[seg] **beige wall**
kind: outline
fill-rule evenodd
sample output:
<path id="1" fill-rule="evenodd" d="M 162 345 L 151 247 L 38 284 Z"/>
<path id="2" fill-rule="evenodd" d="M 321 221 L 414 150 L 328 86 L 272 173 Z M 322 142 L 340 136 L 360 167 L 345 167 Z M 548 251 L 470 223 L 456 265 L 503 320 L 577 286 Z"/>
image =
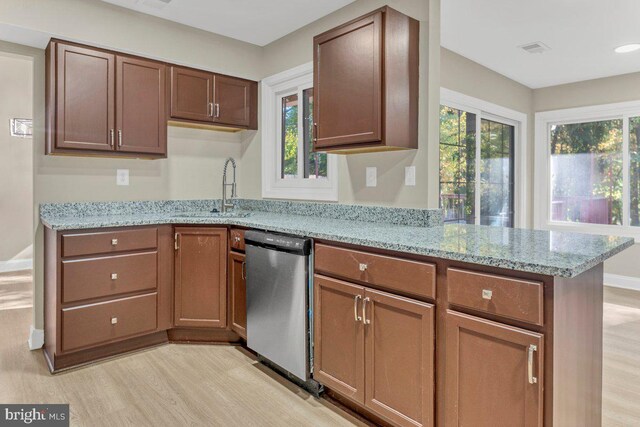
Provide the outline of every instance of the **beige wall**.
<path id="1" fill-rule="evenodd" d="M 439 98 L 439 0 L 359 0 L 272 43 L 264 47 L 263 78 L 302 64 L 312 61 L 313 48 L 312 41 L 314 36 L 335 26 L 357 17 L 385 4 L 421 21 L 420 48 L 419 131 L 419 145 L 421 149 L 409 151 L 339 156 L 339 203 L 350 203 L 424 207 L 437 205 L 437 176 L 427 172 L 438 168 L 437 155 L 438 127 L 428 124 L 435 117 L 437 125 L 437 114 L 429 114 L 437 109 Z M 244 189 L 250 197 L 261 198 L 260 172 L 261 168 L 261 152 L 259 144 L 247 145 L 242 167 L 256 172 Z M 370 165 L 378 168 L 378 187 L 370 188 L 365 186 L 365 169 Z M 410 187 L 404 186 L 404 166 L 416 165 L 417 185 Z"/>
<path id="2" fill-rule="evenodd" d="M 533 90 L 533 99 L 534 111 L 539 112 L 560 109 L 640 100 L 640 72 L 617 76 L 597 79 Z M 640 266 L 638 262 L 640 258 L 640 244 L 637 244 L 605 262 L 605 273 L 640 278 Z"/>
<path id="3" fill-rule="evenodd" d="M 32 259 L 32 243 L 33 239 L 32 214 L 33 182 L 32 167 L 32 140 L 10 136 L 10 118 L 32 118 L 33 89 L 32 76 L 33 61 L 28 57 L 5 54 L 0 54 L 0 168 L 3 178 L 0 184 L 0 231 L 3 243 L 0 247 L 0 264 L 10 261 Z"/>

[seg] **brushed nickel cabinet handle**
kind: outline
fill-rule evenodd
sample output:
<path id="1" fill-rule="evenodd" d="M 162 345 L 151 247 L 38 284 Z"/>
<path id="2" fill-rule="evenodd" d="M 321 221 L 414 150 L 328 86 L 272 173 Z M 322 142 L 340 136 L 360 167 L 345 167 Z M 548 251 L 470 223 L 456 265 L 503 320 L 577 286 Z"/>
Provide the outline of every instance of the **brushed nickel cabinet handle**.
<path id="1" fill-rule="evenodd" d="M 118 147 L 121 147 L 122 145 L 122 130 L 118 130 Z"/>
<path id="2" fill-rule="evenodd" d="M 317 123 L 313 123 L 313 140 L 314 142 L 317 141 L 317 130 L 318 126 Z"/>
<path id="3" fill-rule="evenodd" d="M 219 118 L 220 114 L 220 105 L 221 104 L 217 103 L 215 105 L 215 118 Z"/>
<path id="4" fill-rule="evenodd" d="M 538 378 L 533 375 L 533 358 L 534 352 L 538 351 L 537 350 L 537 346 L 532 344 L 531 344 L 528 349 L 528 360 L 527 364 L 528 372 L 528 378 L 529 384 L 535 384 L 537 383 L 537 379 Z"/>
<path id="5" fill-rule="evenodd" d="M 241 267 L 241 276 L 243 280 L 246 280 L 246 263 L 247 262 L 243 261 Z"/>
<path id="6" fill-rule="evenodd" d="M 178 233 L 175 233 L 174 238 L 174 249 L 177 250 L 179 249 L 178 237 Z"/>
<path id="7" fill-rule="evenodd" d="M 116 273 L 111 273 L 111 280 L 117 280 L 118 278 L 118 274 Z"/>
<path id="8" fill-rule="evenodd" d="M 211 102 L 210 101 L 207 105 L 207 114 L 209 117 L 213 117 L 214 108 L 214 104 Z"/>
<path id="9" fill-rule="evenodd" d="M 110 144 L 112 148 L 114 145 L 115 138 L 115 134 L 114 129 L 110 129 Z"/>
<path id="10" fill-rule="evenodd" d="M 487 300 L 491 300 L 492 298 L 492 292 L 491 290 L 483 289 L 482 292 L 482 298 Z"/>
<path id="11" fill-rule="evenodd" d="M 366 318 L 366 310 L 367 302 L 371 300 L 369 299 L 371 298 L 367 297 L 365 298 L 364 298 L 362 306 L 362 318 L 363 324 L 367 325 L 371 323 L 371 321 L 370 320 Z"/>
<path id="12" fill-rule="evenodd" d="M 116 325 L 118 322 L 118 318 L 116 317 L 112 317 L 111 319 L 111 323 L 112 325 Z"/>
<path id="13" fill-rule="evenodd" d="M 359 265 L 359 269 L 361 272 L 365 272 L 368 268 L 368 265 L 365 263 L 360 263 Z"/>
<path id="14" fill-rule="evenodd" d="M 354 318 L 356 322 L 361 321 L 362 321 L 362 317 L 358 315 L 358 301 L 362 299 L 362 296 L 360 295 L 356 295 L 354 299 Z"/>
<path id="15" fill-rule="evenodd" d="M 111 241 L 111 245 L 114 246 L 116 246 L 118 243 L 118 239 L 112 239 Z"/>
<path id="16" fill-rule="evenodd" d="M 237 243 L 239 243 L 241 239 L 240 238 L 239 236 L 234 236 L 234 241 Z"/>

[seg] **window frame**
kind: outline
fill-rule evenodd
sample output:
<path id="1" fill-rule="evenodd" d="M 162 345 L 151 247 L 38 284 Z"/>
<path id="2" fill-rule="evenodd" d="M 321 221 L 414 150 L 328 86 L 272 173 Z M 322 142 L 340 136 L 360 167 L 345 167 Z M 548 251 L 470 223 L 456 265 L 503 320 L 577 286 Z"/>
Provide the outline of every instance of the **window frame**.
<path id="1" fill-rule="evenodd" d="M 282 141 L 281 98 L 298 92 L 299 114 L 303 112 L 303 91 L 313 87 L 313 63 L 310 62 L 263 79 L 261 83 L 261 92 L 262 164 L 262 197 L 266 198 L 329 201 L 338 201 L 338 171 L 336 154 L 327 154 L 327 179 L 304 179 L 304 144 L 298 144 L 298 178 L 289 178 L 283 179 L 281 175 L 282 165 Z M 304 122 L 298 119 L 298 135 L 304 136 Z"/>
<path id="2" fill-rule="evenodd" d="M 630 188 L 629 119 L 633 117 L 640 117 L 640 101 L 627 102 L 562 109 L 535 113 L 535 174 L 543 178 L 534 181 L 534 203 L 536 207 L 534 214 L 534 224 L 536 228 L 604 235 L 629 236 L 640 239 L 640 226 L 630 226 Z M 621 118 L 623 122 L 622 165 L 623 170 L 622 215 L 622 225 L 596 224 L 551 220 L 551 180 L 549 176 L 551 163 L 551 156 L 549 140 L 551 125 L 558 125 L 610 120 Z"/>
<path id="3" fill-rule="evenodd" d="M 475 223 L 479 225 L 481 209 L 480 197 L 481 173 L 480 169 L 481 151 L 481 144 L 478 143 L 481 137 L 481 121 L 484 119 L 514 126 L 514 223 L 513 228 L 526 228 L 528 223 L 527 200 L 527 114 L 445 88 L 440 88 L 440 105 L 446 106 L 471 113 L 476 114 L 476 150 L 475 189 L 476 193 L 475 206 L 476 218 Z M 438 156 L 439 154 L 439 140 L 438 142 Z M 438 169 L 438 183 L 439 181 L 439 167 Z"/>

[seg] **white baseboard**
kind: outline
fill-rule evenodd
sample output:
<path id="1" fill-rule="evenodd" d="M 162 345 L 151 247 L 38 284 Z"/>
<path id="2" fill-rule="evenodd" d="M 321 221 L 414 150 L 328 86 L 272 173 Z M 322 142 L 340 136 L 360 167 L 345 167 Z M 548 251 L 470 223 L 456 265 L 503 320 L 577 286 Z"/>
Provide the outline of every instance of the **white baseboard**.
<path id="1" fill-rule="evenodd" d="M 19 259 L 17 260 L 0 261 L 0 273 L 17 271 L 26 270 L 32 269 L 33 265 L 33 259 Z"/>
<path id="2" fill-rule="evenodd" d="M 613 274 L 605 273 L 604 276 L 604 284 L 607 286 L 625 289 L 640 291 L 640 278 Z"/>
<path id="3" fill-rule="evenodd" d="M 29 349 L 32 350 L 36 350 L 42 348 L 44 344 L 44 329 L 37 329 L 32 325 L 30 328 L 30 332 L 28 341 Z"/>

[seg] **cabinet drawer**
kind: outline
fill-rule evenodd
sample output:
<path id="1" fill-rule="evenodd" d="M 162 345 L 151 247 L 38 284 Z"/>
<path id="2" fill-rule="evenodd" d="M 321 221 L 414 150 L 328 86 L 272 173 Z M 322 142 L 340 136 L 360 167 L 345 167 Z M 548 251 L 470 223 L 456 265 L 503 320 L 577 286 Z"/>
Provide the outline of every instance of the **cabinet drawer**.
<path id="1" fill-rule="evenodd" d="M 155 289 L 157 285 L 157 251 L 151 252 L 75 260 L 62 261 L 62 301 L 65 303 L 150 289 Z"/>
<path id="2" fill-rule="evenodd" d="M 131 297 L 100 303 L 62 310 L 62 351 L 69 351 L 81 348 L 115 341 L 155 330 L 157 325 L 156 310 L 156 292 L 146 295 Z"/>
<path id="3" fill-rule="evenodd" d="M 245 231 L 240 229 L 231 229 L 230 234 L 230 242 L 231 248 L 237 250 L 245 252 L 245 244 L 244 237 Z"/>
<path id="4" fill-rule="evenodd" d="M 435 298 L 436 266 L 432 264 L 402 259 L 353 250 L 318 244 L 315 247 L 315 270 L 326 275 L 358 281 L 413 295 L 430 298 Z"/>
<path id="5" fill-rule="evenodd" d="M 62 239 L 62 256 L 66 257 L 97 254 L 147 249 L 155 249 L 157 246 L 157 228 L 142 228 L 140 229 L 128 229 L 112 231 L 81 233 L 63 234 Z"/>
<path id="6" fill-rule="evenodd" d="M 450 268 L 447 271 L 448 295 L 448 302 L 452 304 L 538 325 L 543 325 L 543 286 L 542 282 L 529 281 L 482 273 Z"/>

